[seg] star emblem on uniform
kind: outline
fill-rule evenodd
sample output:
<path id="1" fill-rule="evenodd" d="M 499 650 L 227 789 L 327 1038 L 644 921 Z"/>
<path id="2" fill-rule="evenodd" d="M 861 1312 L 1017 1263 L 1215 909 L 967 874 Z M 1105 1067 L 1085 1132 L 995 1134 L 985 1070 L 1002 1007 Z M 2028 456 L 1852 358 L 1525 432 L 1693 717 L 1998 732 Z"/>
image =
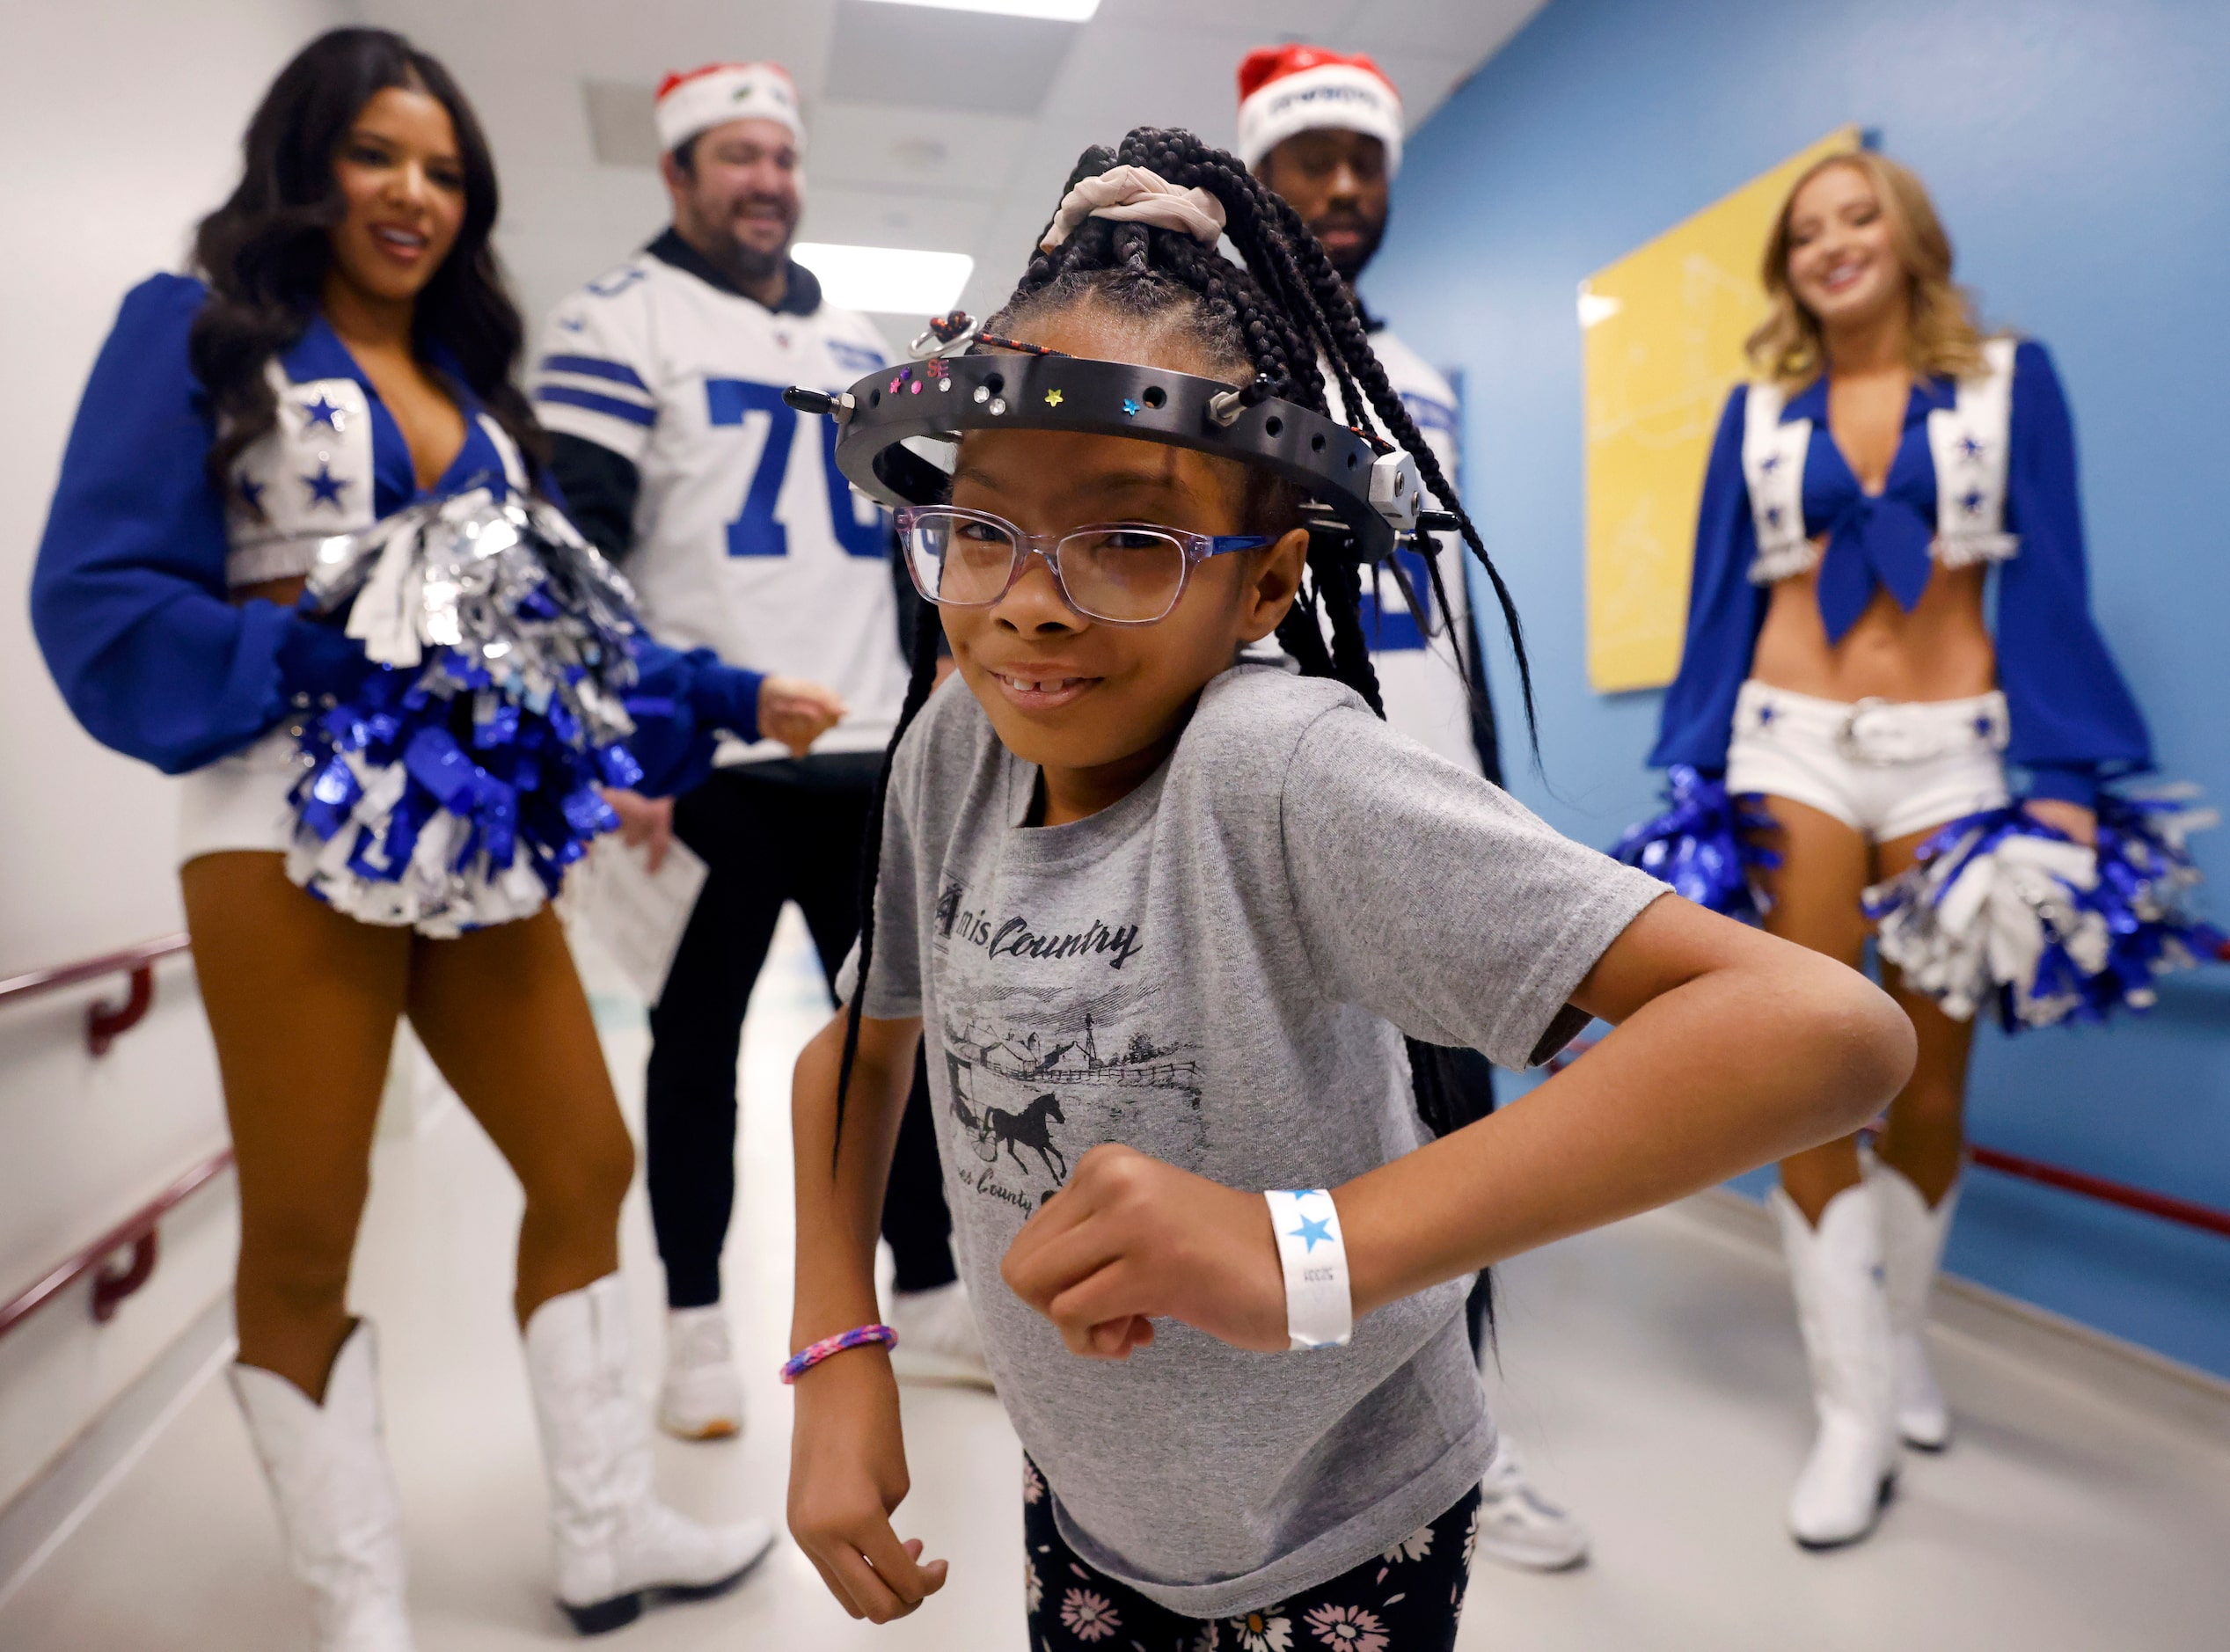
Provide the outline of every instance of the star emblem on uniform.
<path id="1" fill-rule="evenodd" d="M 1329 1229 L 1329 1218 L 1312 1218 L 1302 1217 L 1300 1226 L 1290 1233 L 1289 1237 L 1301 1238 L 1306 1241 L 1305 1254 L 1312 1254 L 1314 1244 L 1320 1241 L 1328 1243 L 1334 1242 Z"/>
<path id="2" fill-rule="evenodd" d="M 307 418 L 305 430 L 322 423 L 337 433 L 342 428 L 344 410 L 337 406 L 321 391 L 315 401 L 302 405 Z"/>
<path id="3" fill-rule="evenodd" d="M 1974 720 L 1974 728 L 1978 735 L 1986 740 L 1993 736 L 1995 732 L 1993 719 L 1984 713 Z"/>
<path id="4" fill-rule="evenodd" d="M 1978 461 L 1986 450 L 1985 445 L 1972 435 L 1969 434 L 1962 436 L 1959 444 L 1960 456 L 1970 462 Z"/>
<path id="5" fill-rule="evenodd" d="M 1766 455 L 1760 463 L 1760 470 L 1762 474 L 1771 474 L 1778 470 L 1781 463 L 1781 456 L 1777 453 Z"/>
<path id="6" fill-rule="evenodd" d="M 263 515 L 262 497 L 267 485 L 243 473 L 236 478 L 235 487 L 239 501 L 249 513 L 259 517 Z"/>
<path id="7" fill-rule="evenodd" d="M 1044 399 L 1048 406 L 1057 407 L 1064 399 L 1063 392 L 1057 389 L 1050 389 L 1046 392 Z"/>
<path id="8" fill-rule="evenodd" d="M 1766 514 L 1768 525 L 1777 528 L 1781 524 L 1783 515 L 1782 508 L 1776 506 L 1769 507 Z"/>
<path id="9" fill-rule="evenodd" d="M 338 509 L 341 508 L 341 491 L 348 485 L 347 479 L 336 477 L 332 473 L 328 464 L 321 459 L 320 470 L 315 476 L 304 475 L 300 479 L 311 491 L 311 505 L 328 504 Z"/>
<path id="10" fill-rule="evenodd" d="M 1985 497 L 1979 489 L 1970 489 L 1965 494 L 1962 495 L 1959 501 L 1965 513 L 1970 515 L 1979 515 L 1985 502 Z"/>

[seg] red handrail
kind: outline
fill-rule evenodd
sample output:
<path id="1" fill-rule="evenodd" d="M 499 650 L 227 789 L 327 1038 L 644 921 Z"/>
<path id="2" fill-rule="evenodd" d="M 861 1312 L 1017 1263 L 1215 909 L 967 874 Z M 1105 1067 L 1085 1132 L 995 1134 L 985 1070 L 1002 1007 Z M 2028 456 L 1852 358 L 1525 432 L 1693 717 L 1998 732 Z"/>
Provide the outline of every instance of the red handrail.
<path id="1" fill-rule="evenodd" d="M 53 969 L 33 971 L 0 981 L 0 1005 L 12 999 L 29 998 L 117 973 L 129 976 L 127 995 L 121 1003 L 96 1002 L 86 1008 L 85 1035 L 89 1053 L 96 1056 L 105 1054 L 116 1037 L 142 1020 L 154 1002 L 153 965 L 162 959 L 190 950 L 190 937 L 182 932 L 160 937 L 114 953 Z"/>
<path id="2" fill-rule="evenodd" d="M 126 1219 L 68 1258 L 14 1297 L 0 1305 L 0 1338 L 84 1276 L 99 1268 L 92 1290 L 91 1312 L 97 1321 L 111 1319 L 120 1303 L 144 1284 L 153 1270 L 158 1253 L 157 1231 L 161 1217 L 233 1164 L 233 1150 L 228 1146 L 196 1164 Z M 122 1269 L 102 1266 L 110 1257 L 129 1247 L 130 1259 Z"/>
<path id="3" fill-rule="evenodd" d="M 2204 1205 L 1974 1144 L 1969 1148 L 1975 1165 L 2228 1238 L 2230 1238 L 2230 1214 Z"/>

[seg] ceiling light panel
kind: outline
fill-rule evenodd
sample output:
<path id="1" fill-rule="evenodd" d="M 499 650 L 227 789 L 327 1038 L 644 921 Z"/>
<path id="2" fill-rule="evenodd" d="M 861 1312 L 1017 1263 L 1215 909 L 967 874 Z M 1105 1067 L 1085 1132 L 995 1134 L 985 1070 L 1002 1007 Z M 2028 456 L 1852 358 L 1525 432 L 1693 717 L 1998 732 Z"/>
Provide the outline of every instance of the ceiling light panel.
<path id="1" fill-rule="evenodd" d="M 975 259 L 966 254 L 874 246 L 801 242 L 793 248 L 792 256 L 820 279 L 827 301 L 841 308 L 923 316 L 945 312 L 954 306 L 972 272 Z"/>
<path id="2" fill-rule="evenodd" d="M 873 4 L 896 4 L 1076 23 L 1088 21 L 1096 12 L 1100 0 L 870 0 Z"/>

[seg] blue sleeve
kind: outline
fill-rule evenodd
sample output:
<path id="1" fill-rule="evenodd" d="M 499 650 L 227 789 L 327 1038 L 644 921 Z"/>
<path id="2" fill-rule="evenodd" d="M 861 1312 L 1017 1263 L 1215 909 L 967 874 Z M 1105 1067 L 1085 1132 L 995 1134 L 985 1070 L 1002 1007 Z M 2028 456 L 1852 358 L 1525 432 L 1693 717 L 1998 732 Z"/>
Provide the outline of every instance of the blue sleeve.
<path id="1" fill-rule="evenodd" d="M 647 796 L 678 795 L 693 788 L 711 773 L 719 732 L 723 730 L 749 743 L 759 738 L 756 705 L 764 675 L 722 664 L 712 650 L 701 647 L 684 654 L 641 635 L 632 644 L 638 680 L 625 704 L 637 729 L 626 744 L 644 775 L 634 789 Z"/>
<path id="2" fill-rule="evenodd" d="M 1748 673 L 1764 611 L 1765 593 L 1747 577 L 1755 552 L 1755 531 L 1742 461 L 1746 388 L 1737 385 L 1728 401 L 1707 463 L 1695 541 L 1686 632 L 1679 669 L 1663 703 L 1659 739 L 1648 761 L 1652 767 L 1684 763 L 1712 775 L 1724 771 L 1737 691 Z"/>
<path id="3" fill-rule="evenodd" d="M 2088 610 L 2087 565 L 2072 423 L 2063 389 L 2044 348 L 2025 340 L 2015 353 L 2005 528 L 2021 537 L 2019 552 L 1999 572 L 1996 636 L 2000 684 L 2008 698 L 2011 727 L 2007 759 L 2029 771 L 2029 795 L 2091 803 L 2101 772 L 2128 772 L 2150 766 L 2149 740 L 2144 720 Z"/>
<path id="4" fill-rule="evenodd" d="M 34 631 L 50 671 L 70 709 L 97 741 L 172 774 L 192 770 L 249 743 L 284 713 L 278 653 L 291 627 L 304 624 L 269 602 L 236 607 L 226 601 L 223 504 L 204 470 L 214 430 L 188 361 L 188 334 L 205 296 L 200 282 L 163 274 L 132 290 L 94 366 L 71 433 L 33 573 L 30 605 Z"/>

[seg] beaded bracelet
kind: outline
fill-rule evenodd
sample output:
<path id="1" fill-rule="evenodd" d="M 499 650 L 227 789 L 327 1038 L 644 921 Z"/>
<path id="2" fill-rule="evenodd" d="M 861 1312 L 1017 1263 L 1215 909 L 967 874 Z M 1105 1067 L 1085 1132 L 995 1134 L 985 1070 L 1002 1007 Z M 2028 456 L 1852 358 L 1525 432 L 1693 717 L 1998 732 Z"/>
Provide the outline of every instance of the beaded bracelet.
<path id="1" fill-rule="evenodd" d="M 888 1325 L 878 1323 L 866 1325 L 818 1341 L 795 1354 L 780 1367 L 779 1378 L 786 1385 L 794 1384 L 800 1376 L 836 1354 L 863 1346 L 880 1345 L 894 1349 L 898 1340 L 896 1333 Z"/>

